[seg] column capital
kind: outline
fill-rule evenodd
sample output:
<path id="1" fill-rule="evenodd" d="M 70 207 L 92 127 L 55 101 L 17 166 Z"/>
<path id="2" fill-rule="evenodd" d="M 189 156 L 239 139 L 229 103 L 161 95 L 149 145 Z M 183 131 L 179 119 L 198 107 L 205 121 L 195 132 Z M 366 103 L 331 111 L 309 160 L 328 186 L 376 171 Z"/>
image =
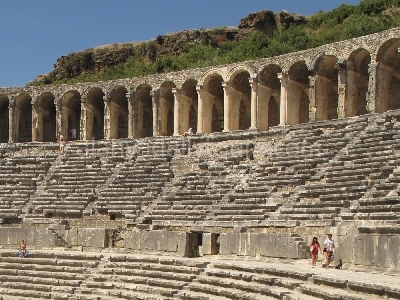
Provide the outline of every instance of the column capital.
<path id="1" fill-rule="evenodd" d="M 181 93 L 181 89 L 177 88 L 172 88 L 172 93 L 175 94 L 180 94 Z"/>
<path id="2" fill-rule="evenodd" d="M 316 80 L 316 76 L 314 75 L 310 76 L 308 76 L 309 82 L 310 87 L 314 87 L 315 85 Z"/>
<path id="3" fill-rule="evenodd" d="M 373 61 L 369 64 L 368 65 L 368 73 L 371 74 L 375 73 L 379 68 L 381 65 L 381 63 L 379 62 Z"/>
<path id="4" fill-rule="evenodd" d="M 281 82 L 283 80 L 289 80 L 289 76 L 287 72 L 282 72 L 277 74 L 279 80 L 280 78 Z"/>
<path id="5" fill-rule="evenodd" d="M 16 106 L 16 102 L 15 98 L 10 98 L 9 101 L 9 108 L 15 108 Z"/>
<path id="6" fill-rule="evenodd" d="M 152 97 L 156 97 L 159 96 L 160 90 L 158 89 L 154 89 L 153 91 L 153 88 L 150 92 L 150 96 Z"/>
<path id="7" fill-rule="evenodd" d="M 86 101 L 86 96 L 81 95 L 80 99 L 81 103 L 85 103 Z"/>
<path id="8" fill-rule="evenodd" d="M 37 103 L 37 97 L 32 97 L 31 104 L 33 107 L 36 107 Z"/>
<path id="9" fill-rule="evenodd" d="M 103 100 L 106 102 L 110 102 L 111 100 L 111 99 L 108 93 L 107 92 L 104 96 L 103 94 Z"/>
<path id="10" fill-rule="evenodd" d="M 199 84 L 197 84 L 196 87 L 196 91 L 198 91 L 198 92 L 202 90 L 203 89 L 203 85 Z"/>
<path id="11" fill-rule="evenodd" d="M 248 78 L 249 83 L 253 85 L 253 84 L 257 84 L 258 82 L 258 80 L 256 76 L 254 77 L 249 77 L 249 80 Z"/>
<path id="12" fill-rule="evenodd" d="M 224 81 L 221 83 L 223 88 L 226 89 L 224 88 L 229 88 L 230 86 L 229 85 L 229 81 Z"/>
<path id="13" fill-rule="evenodd" d="M 334 66 L 335 69 L 341 71 L 347 71 L 348 69 L 348 61 L 343 59 L 339 59 Z"/>

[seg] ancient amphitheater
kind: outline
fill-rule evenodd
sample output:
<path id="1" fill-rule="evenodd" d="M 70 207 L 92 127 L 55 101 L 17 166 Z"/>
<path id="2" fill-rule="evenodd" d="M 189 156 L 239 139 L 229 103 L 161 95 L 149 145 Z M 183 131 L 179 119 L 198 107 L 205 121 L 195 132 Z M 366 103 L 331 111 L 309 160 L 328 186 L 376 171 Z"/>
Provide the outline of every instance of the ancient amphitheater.
<path id="1" fill-rule="evenodd" d="M 399 271 L 400 267 L 400 27 L 387 31 L 290 54 L 236 64 L 106 82 L 65 85 L 0 89 L 0 300 L 23 299 L 63 299 L 67 300 L 126 299 L 400 299 Z M 323 242 L 327 233 L 332 233 L 337 246 L 336 261 L 343 259 L 343 270 L 321 268 L 321 256 L 317 268 L 311 268 L 308 252 L 311 237 L 316 236 Z M 78 140 L 67 142 L 65 155 L 59 153 L 57 139 L 61 135 L 67 138 L 72 127 L 77 128 Z M 15 256 L 21 238 L 28 243 L 31 257 L 24 259 Z M 196 134 L 186 137 L 179 136 L 191 126 Z"/>

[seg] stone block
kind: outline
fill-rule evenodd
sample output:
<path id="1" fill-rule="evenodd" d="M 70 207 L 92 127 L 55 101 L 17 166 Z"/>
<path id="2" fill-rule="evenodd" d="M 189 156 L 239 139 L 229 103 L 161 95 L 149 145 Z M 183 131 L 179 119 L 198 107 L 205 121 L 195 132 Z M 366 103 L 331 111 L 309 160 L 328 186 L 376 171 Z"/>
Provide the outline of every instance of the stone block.
<path id="1" fill-rule="evenodd" d="M 105 247 L 106 243 L 106 229 L 102 228 L 96 229 L 98 228 L 79 228 L 77 234 L 77 241 L 78 245 L 83 247 L 86 248 L 95 248 L 102 249 Z"/>
<path id="2" fill-rule="evenodd" d="M 386 256 L 387 264 L 389 268 L 399 268 L 400 264 L 399 262 L 400 260 L 400 236 L 396 235 L 389 235 L 387 238 L 387 243 Z"/>

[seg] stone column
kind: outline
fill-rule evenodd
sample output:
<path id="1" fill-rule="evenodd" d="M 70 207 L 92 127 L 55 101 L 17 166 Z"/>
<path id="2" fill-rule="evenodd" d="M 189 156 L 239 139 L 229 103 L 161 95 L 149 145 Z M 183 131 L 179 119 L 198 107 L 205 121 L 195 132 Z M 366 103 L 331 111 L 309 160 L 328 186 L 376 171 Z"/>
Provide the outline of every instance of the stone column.
<path id="1" fill-rule="evenodd" d="M 338 118 L 342 118 L 346 117 L 346 102 L 349 100 L 347 96 L 347 78 L 348 74 L 347 69 L 347 61 L 345 60 L 339 60 L 335 65 L 335 69 L 339 70 L 338 71 L 338 109 L 337 107 Z"/>
<path id="2" fill-rule="evenodd" d="M 16 122 L 15 117 L 16 105 L 16 101 L 14 97 L 11 97 L 9 101 L 9 142 L 15 142 L 16 134 Z"/>
<path id="3" fill-rule="evenodd" d="M 336 63 L 335 68 L 339 71 L 338 76 L 338 118 L 354 117 L 357 113 L 357 100 L 355 97 L 356 89 L 355 91 L 356 83 L 356 73 L 350 69 L 351 65 L 348 61 L 344 60 L 340 60 Z"/>
<path id="4" fill-rule="evenodd" d="M 258 129 L 258 115 L 259 117 L 258 108 L 258 82 L 256 77 L 252 77 L 248 79 L 251 86 L 251 125 L 250 129 Z"/>
<path id="5" fill-rule="evenodd" d="M 111 137 L 111 100 L 109 94 L 105 94 L 103 97 L 104 103 L 104 139 L 110 139 Z"/>
<path id="6" fill-rule="evenodd" d="M 150 94 L 151 94 L 152 100 L 153 120 L 153 136 L 158 136 L 159 134 L 159 126 L 160 122 L 159 117 L 159 112 L 160 94 L 160 90 L 152 90 Z"/>
<path id="7" fill-rule="evenodd" d="M 54 101 L 54 102 L 56 109 L 56 136 L 58 140 L 60 137 L 60 135 L 63 135 L 62 128 L 63 123 L 62 108 L 62 99 L 58 97 L 56 97 Z M 66 138 L 65 136 L 64 138 Z"/>
<path id="8" fill-rule="evenodd" d="M 222 86 L 224 90 L 224 127 L 223 131 L 226 132 L 231 130 L 231 119 L 230 121 L 231 113 L 231 98 L 230 100 L 231 92 L 231 87 L 229 86 L 229 82 L 224 82 L 223 81 Z"/>
<path id="9" fill-rule="evenodd" d="M 287 89 L 286 87 L 286 92 L 287 96 L 286 97 L 286 124 L 289 125 L 294 125 L 299 124 L 300 116 L 299 117 L 300 109 L 300 99 L 303 91 L 305 87 L 305 85 L 301 83 L 294 80 L 289 79 Z"/>
<path id="10" fill-rule="evenodd" d="M 135 91 L 127 92 L 126 96 L 128 100 L 128 138 L 132 138 L 136 136 L 137 136 L 135 125 L 137 122 L 137 109 L 135 109 Z"/>
<path id="11" fill-rule="evenodd" d="M 368 89 L 367 96 L 367 109 L 369 113 L 377 112 L 378 113 L 386 111 L 388 108 L 388 92 L 390 81 L 391 76 L 391 72 L 389 68 L 382 63 L 378 62 L 371 62 L 368 69 L 369 75 Z"/>
<path id="12" fill-rule="evenodd" d="M 87 122 L 88 124 L 87 109 L 87 105 L 86 98 L 85 96 L 81 96 L 81 107 L 80 126 L 80 137 L 79 135 L 80 140 L 87 140 L 88 138 L 88 129 Z"/>
<path id="13" fill-rule="evenodd" d="M 327 78 L 320 75 L 316 75 L 314 76 L 310 76 L 310 88 L 309 92 L 310 108 L 310 121 L 314 121 L 327 120 L 328 116 L 328 92 L 329 84 L 331 84 L 331 80 Z"/>
<path id="14" fill-rule="evenodd" d="M 268 130 L 268 126 L 269 122 L 268 117 L 269 105 L 269 101 L 272 94 L 272 89 L 269 87 L 259 83 L 258 88 L 258 106 L 257 110 L 258 128 L 260 130 Z"/>
<path id="15" fill-rule="evenodd" d="M 308 96 L 309 94 L 309 120 L 312 121 L 316 121 L 316 92 L 315 88 L 316 76 L 309 76 L 309 85 L 310 83 L 309 91 Z"/>
<path id="16" fill-rule="evenodd" d="M 181 133 L 181 106 L 180 108 L 181 102 L 181 94 L 182 96 L 181 90 L 177 88 L 174 88 L 173 87 L 172 92 L 174 95 L 174 136 L 179 136 Z"/>
<path id="17" fill-rule="evenodd" d="M 35 97 L 34 99 L 33 97 L 31 102 L 32 108 L 32 141 L 38 141 L 39 135 L 39 133 L 38 135 L 40 129 L 39 126 L 39 115 L 37 105 L 37 98 Z M 39 140 L 42 141 L 43 141 L 43 132 L 42 135 L 42 139 Z M 43 126 L 41 126 L 41 130 L 43 131 Z"/>
<path id="18" fill-rule="evenodd" d="M 201 133 L 200 134 L 204 132 L 204 123 L 203 116 L 204 118 L 203 108 L 205 101 L 205 92 L 202 85 L 198 85 L 197 84 L 196 89 L 198 96 L 198 108 L 197 129 L 197 133 Z"/>
<path id="19" fill-rule="evenodd" d="M 288 89 L 289 77 L 287 73 L 278 73 L 278 78 L 280 79 L 281 83 L 280 103 L 280 125 L 286 125 L 287 123 L 287 93 Z"/>

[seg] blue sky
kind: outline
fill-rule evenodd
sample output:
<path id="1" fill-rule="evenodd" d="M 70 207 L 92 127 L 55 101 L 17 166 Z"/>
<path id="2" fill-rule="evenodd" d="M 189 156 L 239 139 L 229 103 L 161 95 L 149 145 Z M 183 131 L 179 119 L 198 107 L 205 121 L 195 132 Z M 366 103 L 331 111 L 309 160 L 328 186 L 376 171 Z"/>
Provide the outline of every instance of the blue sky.
<path id="1" fill-rule="evenodd" d="M 0 20 L 1 24 L 0 37 L 0 87 L 10 87 L 23 86 L 40 74 L 45 74 L 51 71 L 58 57 L 102 45 L 124 42 L 143 41 L 155 38 L 158 35 L 189 29 L 211 28 L 223 26 L 237 26 L 242 18 L 253 12 L 260 11 L 265 9 L 277 12 L 283 10 L 304 15 L 309 15 L 321 10 L 325 11 L 333 9 L 343 3 L 352 4 L 358 4 L 359 0 L 344 1 L 340 0 L 281 0 L 277 1 L 269 0 L 143 0 L 70 0 L 63 1 L 50 0 L 2 0 L 0 4 Z"/>

